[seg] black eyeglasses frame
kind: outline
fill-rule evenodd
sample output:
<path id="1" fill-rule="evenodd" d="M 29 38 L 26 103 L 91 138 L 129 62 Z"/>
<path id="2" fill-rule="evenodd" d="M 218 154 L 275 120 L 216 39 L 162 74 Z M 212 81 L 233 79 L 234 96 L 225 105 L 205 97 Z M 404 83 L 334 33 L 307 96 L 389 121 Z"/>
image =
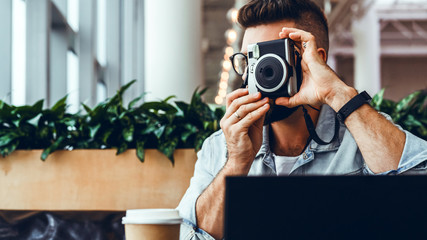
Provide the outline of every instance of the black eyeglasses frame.
<path id="1" fill-rule="evenodd" d="M 234 64 L 234 60 L 235 56 L 239 55 L 243 55 L 245 59 L 246 63 L 246 66 L 248 66 L 248 59 L 247 55 L 243 54 L 245 53 L 237 52 L 239 53 L 235 53 L 228 58 L 230 59 L 233 69 L 237 75 L 242 76 L 244 75 L 244 73 L 240 74 L 236 69 L 236 66 Z"/>

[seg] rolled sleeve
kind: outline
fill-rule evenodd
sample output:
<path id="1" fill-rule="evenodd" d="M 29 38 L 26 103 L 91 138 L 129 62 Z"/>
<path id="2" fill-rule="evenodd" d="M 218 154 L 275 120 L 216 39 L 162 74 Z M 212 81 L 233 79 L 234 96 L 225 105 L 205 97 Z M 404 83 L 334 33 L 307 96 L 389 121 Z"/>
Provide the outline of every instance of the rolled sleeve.
<path id="1" fill-rule="evenodd" d="M 215 240 L 214 238 L 207 233 L 193 225 L 192 223 L 186 220 L 183 220 L 185 221 L 181 224 L 180 233 L 180 240 Z"/>
<path id="2" fill-rule="evenodd" d="M 219 134 L 215 134 L 204 141 L 202 148 L 197 154 L 198 159 L 196 161 L 194 174 L 190 181 L 190 185 L 177 208 L 181 216 L 185 220 L 181 227 L 181 239 L 215 239 L 207 233 L 197 227 L 196 204 L 197 199 L 213 180 L 216 175 L 214 166 L 216 158 L 215 157 L 218 153 L 215 154 L 215 149 L 218 145 L 215 137 Z"/>
<path id="3" fill-rule="evenodd" d="M 414 171 L 421 173 L 420 171 L 424 170 L 424 173 L 427 173 L 427 168 L 423 165 L 427 160 L 427 141 L 420 138 L 405 130 L 404 130 L 406 138 L 405 140 L 405 144 L 399 164 L 397 169 L 375 174 L 375 173 L 371 171 L 367 165 L 365 167 L 365 173 L 371 175 L 386 175 L 403 174 L 401 173 L 409 174 Z"/>
<path id="4" fill-rule="evenodd" d="M 405 131 L 406 136 L 406 140 L 405 145 L 401 159 L 397 171 L 398 174 L 406 172 L 415 168 L 423 163 L 427 161 L 427 141 L 424 140 L 412 134 L 407 131 Z"/>

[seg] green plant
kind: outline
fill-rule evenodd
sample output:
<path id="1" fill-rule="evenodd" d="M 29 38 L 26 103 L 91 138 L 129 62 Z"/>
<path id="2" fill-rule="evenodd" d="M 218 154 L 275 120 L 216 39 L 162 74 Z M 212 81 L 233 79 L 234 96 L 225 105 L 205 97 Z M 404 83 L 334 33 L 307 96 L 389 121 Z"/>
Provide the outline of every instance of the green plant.
<path id="1" fill-rule="evenodd" d="M 427 90 L 421 91 L 417 91 L 410 94 L 397 102 L 391 101 L 393 100 L 384 99 L 384 93 L 385 89 L 383 89 L 373 97 L 371 104 L 376 110 L 386 113 L 391 116 L 394 122 L 415 135 L 426 140 L 427 140 Z"/>
<path id="2" fill-rule="evenodd" d="M 224 108 L 217 108 L 213 111 L 200 97 L 207 91 L 195 89 L 190 104 L 181 101 L 169 102 L 175 97 L 172 96 L 160 101 L 147 102 L 137 105 L 143 96 L 134 99 L 125 107 L 123 103 L 123 93 L 136 81 L 134 80 L 117 91 L 116 95 L 100 103 L 93 108 L 82 104 L 86 113 L 70 114 L 66 112 L 66 97 L 62 98 L 50 109 L 42 109 L 43 99 L 31 106 L 25 106 L 15 107 L 0 101 L 0 154 L 5 157 L 17 149 L 44 149 L 41 159 L 45 160 L 50 153 L 60 149 L 95 149 L 116 148 L 118 155 L 130 148 L 136 148 L 137 157 L 144 162 L 144 148 L 155 148 L 164 153 L 174 164 L 173 153 L 176 148 L 194 148 L 199 150 L 204 140 L 215 131 L 219 129 L 219 120 L 224 114 Z"/>

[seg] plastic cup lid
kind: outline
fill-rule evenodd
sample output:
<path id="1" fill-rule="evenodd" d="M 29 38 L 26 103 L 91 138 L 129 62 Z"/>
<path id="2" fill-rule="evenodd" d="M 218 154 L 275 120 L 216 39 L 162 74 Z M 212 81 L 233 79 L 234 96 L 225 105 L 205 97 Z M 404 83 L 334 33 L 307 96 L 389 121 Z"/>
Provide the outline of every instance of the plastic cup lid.
<path id="1" fill-rule="evenodd" d="M 175 209 L 133 209 L 126 211 L 126 216 L 122 218 L 122 224 L 181 224 L 182 219 L 179 215 L 179 211 Z"/>

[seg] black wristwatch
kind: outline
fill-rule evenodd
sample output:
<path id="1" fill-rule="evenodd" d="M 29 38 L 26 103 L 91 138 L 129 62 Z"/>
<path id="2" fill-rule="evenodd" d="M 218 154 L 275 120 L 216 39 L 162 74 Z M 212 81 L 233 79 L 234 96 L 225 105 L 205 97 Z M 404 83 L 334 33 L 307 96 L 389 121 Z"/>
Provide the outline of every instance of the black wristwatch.
<path id="1" fill-rule="evenodd" d="M 361 106 L 366 103 L 370 103 L 371 99 L 372 99 L 369 94 L 368 94 L 365 90 L 354 97 L 341 108 L 337 113 L 337 118 L 338 118 L 340 122 L 344 123 L 345 119 L 353 112 Z"/>

